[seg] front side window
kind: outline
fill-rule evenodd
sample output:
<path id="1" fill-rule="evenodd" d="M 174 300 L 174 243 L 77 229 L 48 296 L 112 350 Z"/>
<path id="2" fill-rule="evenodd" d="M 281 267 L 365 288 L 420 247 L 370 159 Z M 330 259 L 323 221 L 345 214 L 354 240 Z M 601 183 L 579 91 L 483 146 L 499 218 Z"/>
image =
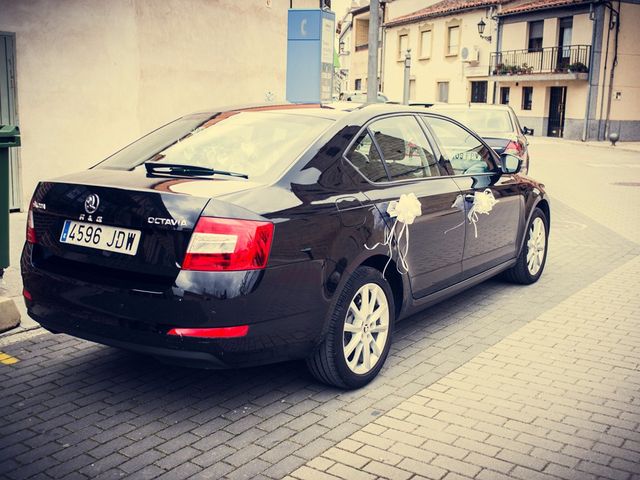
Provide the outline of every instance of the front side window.
<path id="1" fill-rule="evenodd" d="M 522 110 L 530 110 L 532 109 L 533 87 L 527 86 L 529 87 L 522 87 Z"/>
<path id="2" fill-rule="evenodd" d="M 448 120 L 435 117 L 425 117 L 426 122 L 430 125 L 450 163 L 450 167 L 454 175 L 468 174 L 487 173 L 494 170 L 494 162 L 489 148 L 482 144 L 479 139 L 458 125 Z"/>
<path id="3" fill-rule="evenodd" d="M 424 133 L 416 118 L 412 116 L 399 116 L 386 118 L 373 122 L 369 127 L 378 145 L 391 180 L 400 180 L 439 176 L 440 174 L 438 164 Z"/>

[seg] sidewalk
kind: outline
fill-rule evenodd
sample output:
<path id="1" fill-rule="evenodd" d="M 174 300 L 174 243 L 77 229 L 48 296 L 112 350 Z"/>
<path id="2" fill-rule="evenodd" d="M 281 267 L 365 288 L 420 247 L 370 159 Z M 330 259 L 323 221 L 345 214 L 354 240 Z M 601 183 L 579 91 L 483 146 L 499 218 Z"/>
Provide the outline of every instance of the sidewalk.
<path id="1" fill-rule="evenodd" d="M 297 470 L 289 477 L 303 480 L 373 478 L 408 479 L 414 474 L 433 479 L 473 478 L 478 480 L 537 479 L 570 479 L 595 480 L 600 477 L 621 479 L 640 478 L 640 295 L 640 257 L 636 257 L 529 323 L 448 375 L 418 393 Z"/>
<path id="2" fill-rule="evenodd" d="M 618 141 L 614 147 L 610 141 L 589 141 L 583 142 L 579 140 L 573 140 L 542 136 L 537 136 L 533 137 L 528 137 L 530 141 L 532 140 L 537 143 L 553 143 L 565 145 L 578 145 L 588 147 L 606 148 L 612 153 L 620 150 L 634 152 L 640 152 L 640 142 L 632 142 Z"/>
<path id="3" fill-rule="evenodd" d="M 8 299 L 11 299 L 17 308 L 21 318 L 20 325 L 16 328 L 0 333 L 0 338 L 2 338 L 38 328 L 38 324 L 28 317 L 22 296 L 22 281 L 20 275 L 20 255 L 24 244 L 27 214 L 23 212 L 10 214 L 10 267 L 6 269 L 4 275 L 0 280 L 0 301 Z"/>

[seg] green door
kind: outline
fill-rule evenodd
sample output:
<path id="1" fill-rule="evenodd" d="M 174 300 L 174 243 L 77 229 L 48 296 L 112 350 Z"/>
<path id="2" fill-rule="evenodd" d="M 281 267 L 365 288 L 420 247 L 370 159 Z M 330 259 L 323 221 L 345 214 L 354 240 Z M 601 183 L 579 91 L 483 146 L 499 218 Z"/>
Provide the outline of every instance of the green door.
<path id="1" fill-rule="evenodd" d="M 0 124 L 18 125 L 18 119 L 16 99 L 15 43 L 15 34 L 10 33 L 0 32 Z M 21 173 L 20 166 L 20 149 L 16 148 L 12 148 L 9 152 L 10 176 L 10 209 L 13 211 L 21 209 L 22 205 Z"/>

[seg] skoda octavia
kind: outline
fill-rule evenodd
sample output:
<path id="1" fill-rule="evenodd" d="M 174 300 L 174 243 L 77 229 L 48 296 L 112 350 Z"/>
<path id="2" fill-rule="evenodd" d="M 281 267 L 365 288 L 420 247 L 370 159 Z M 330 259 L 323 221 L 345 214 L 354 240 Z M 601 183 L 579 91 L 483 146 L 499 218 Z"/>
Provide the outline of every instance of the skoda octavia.
<path id="1" fill-rule="evenodd" d="M 351 105 L 349 111 L 326 105 L 278 105 L 245 107 L 187 115 L 150 133 L 90 169 L 38 184 L 29 207 L 26 241 L 21 262 L 28 313 L 46 329 L 195 366 L 229 368 L 303 358 L 318 380 L 343 388 L 360 388 L 376 376 L 389 353 L 395 322 L 497 274 L 524 285 L 538 281 L 545 264 L 551 210 L 543 185 L 519 173 L 522 161 L 511 155 L 498 156 L 481 138 L 456 120 L 422 109 L 387 104 Z"/>

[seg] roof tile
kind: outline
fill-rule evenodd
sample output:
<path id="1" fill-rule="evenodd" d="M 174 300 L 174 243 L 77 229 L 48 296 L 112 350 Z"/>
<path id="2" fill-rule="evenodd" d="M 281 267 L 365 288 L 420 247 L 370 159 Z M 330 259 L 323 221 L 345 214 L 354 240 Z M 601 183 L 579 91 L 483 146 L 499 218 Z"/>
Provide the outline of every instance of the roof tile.
<path id="1" fill-rule="evenodd" d="M 476 9 L 505 3 L 508 0 L 443 0 L 430 6 L 412 13 L 392 19 L 385 23 L 386 27 L 411 23 L 427 18 L 443 16 L 459 11 Z"/>
<path id="2" fill-rule="evenodd" d="M 499 15 L 507 15 L 550 8 L 577 4 L 588 3 L 590 0 L 534 0 L 520 4 L 504 8 L 503 8 Z"/>

